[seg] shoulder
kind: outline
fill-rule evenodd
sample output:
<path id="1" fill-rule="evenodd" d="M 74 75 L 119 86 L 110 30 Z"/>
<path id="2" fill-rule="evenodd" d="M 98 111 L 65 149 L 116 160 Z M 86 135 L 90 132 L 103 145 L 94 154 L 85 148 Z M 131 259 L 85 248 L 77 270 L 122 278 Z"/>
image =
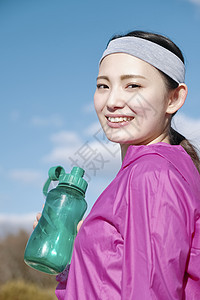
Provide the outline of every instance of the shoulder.
<path id="1" fill-rule="evenodd" d="M 175 160 L 170 159 L 155 152 L 156 153 L 147 153 L 139 158 L 129 166 L 129 179 L 127 188 L 130 190 L 130 195 L 134 196 L 137 195 L 141 200 L 141 194 L 152 203 L 152 199 L 156 199 L 161 204 L 171 203 L 175 207 L 183 206 L 185 212 L 189 207 L 193 212 L 197 207 L 200 213 L 200 185 L 199 174 L 194 173 L 192 168 L 188 168 L 183 165 L 188 163 L 188 161 L 181 161 L 181 155 Z"/>
<path id="2" fill-rule="evenodd" d="M 135 203 L 138 202 L 139 207 L 145 207 L 156 212 L 157 210 L 161 211 L 163 207 L 168 207 L 168 211 L 172 208 L 180 209 L 180 206 L 182 206 L 182 202 L 188 202 L 184 194 L 184 191 L 189 190 L 189 186 L 182 176 L 174 166 L 169 161 L 162 157 L 156 154 L 148 154 L 140 158 L 134 164 L 130 165 L 129 174 L 129 179 L 127 184 L 128 196 L 127 200 L 129 204 L 133 202 Z"/>
<path id="3" fill-rule="evenodd" d="M 130 146 L 127 151 L 127 153 L 123 162 L 122 169 L 127 170 L 123 173 L 129 176 L 129 182 L 135 181 L 133 183 L 141 181 L 143 184 L 147 178 L 150 182 L 155 182 L 157 179 L 157 184 L 165 180 L 171 182 L 171 184 L 175 185 L 184 183 L 184 187 L 186 185 L 190 186 L 191 190 L 199 192 L 200 181 L 200 177 L 198 172 L 193 163 L 190 157 L 180 145 L 172 145 L 163 143 L 159 143 L 146 146 Z"/>
<path id="4" fill-rule="evenodd" d="M 151 174 L 154 172 L 158 173 L 159 172 L 163 174 L 166 172 L 168 173 L 171 172 L 186 179 L 185 180 L 189 182 L 194 175 L 195 167 L 190 157 L 181 146 L 177 145 L 173 145 L 162 143 L 157 143 L 159 144 L 154 144 L 146 146 L 137 147 L 135 148 L 129 149 L 129 156 L 130 158 L 130 154 L 133 154 L 132 158 L 133 159 L 129 158 L 129 163 L 133 173 L 141 172 L 146 175 Z"/>
<path id="5" fill-rule="evenodd" d="M 156 152 L 154 153 L 147 153 L 139 158 L 129 166 L 129 187 L 131 186 L 133 190 L 138 189 L 148 191 L 152 194 L 155 194 L 159 192 L 172 190 L 176 189 L 177 190 L 184 189 L 189 189 L 189 185 L 182 172 L 177 168 L 176 164 L 170 161 L 170 160 Z"/>
<path id="6" fill-rule="evenodd" d="M 140 178 L 145 176 L 146 177 L 150 177 L 154 174 L 160 177 L 162 175 L 163 175 L 171 170 L 171 172 L 177 173 L 177 170 L 175 166 L 168 160 L 164 157 L 160 155 L 158 154 L 160 153 L 145 153 L 147 154 L 141 156 L 134 162 L 130 165 L 130 173 L 135 177 Z"/>

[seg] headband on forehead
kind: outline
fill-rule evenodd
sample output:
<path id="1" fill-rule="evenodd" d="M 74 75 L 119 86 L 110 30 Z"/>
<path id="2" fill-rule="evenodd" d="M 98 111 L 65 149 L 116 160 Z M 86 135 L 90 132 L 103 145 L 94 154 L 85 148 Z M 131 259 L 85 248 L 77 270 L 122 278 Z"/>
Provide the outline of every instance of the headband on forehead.
<path id="1" fill-rule="evenodd" d="M 124 53 L 129 54 L 138 58 L 150 64 L 158 69 L 167 75 L 178 83 L 183 83 L 185 80 L 185 68 L 184 64 L 179 57 L 167 49 L 155 43 L 145 39 L 132 36 L 126 36 L 128 37 L 123 37 L 111 40 L 103 54 L 100 60 L 100 64 L 103 59 L 107 55 L 115 53 Z"/>

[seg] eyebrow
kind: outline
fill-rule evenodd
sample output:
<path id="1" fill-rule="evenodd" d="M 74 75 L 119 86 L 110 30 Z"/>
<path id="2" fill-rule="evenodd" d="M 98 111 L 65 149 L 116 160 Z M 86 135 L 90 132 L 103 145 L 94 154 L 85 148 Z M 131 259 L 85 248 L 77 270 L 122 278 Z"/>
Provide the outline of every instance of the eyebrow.
<path id="1" fill-rule="evenodd" d="M 128 74 L 126 75 L 121 75 L 120 78 L 122 80 L 135 78 L 139 78 L 146 79 L 145 77 L 141 75 Z M 105 80 L 109 81 L 109 78 L 106 76 L 99 76 L 98 75 L 97 80 L 101 79 L 105 79 Z"/>

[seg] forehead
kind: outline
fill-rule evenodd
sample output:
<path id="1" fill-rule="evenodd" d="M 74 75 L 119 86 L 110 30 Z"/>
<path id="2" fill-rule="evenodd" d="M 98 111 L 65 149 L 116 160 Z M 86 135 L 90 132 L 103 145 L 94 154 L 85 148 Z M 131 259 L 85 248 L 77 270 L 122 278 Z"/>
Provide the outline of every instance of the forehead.
<path id="1" fill-rule="evenodd" d="M 118 75 L 127 74 L 135 74 L 144 76 L 148 78 L 149 77 L 155 76 L 157 77 L 161 77 L 160 73 L 155 67 L 144 61 L 140 59 L 129 54 L 123 53 L 114 53 L 106 56 L 102 61 L 99 67 L 99 74 L 106 75 L 114 75 L 120 74 Z"/>

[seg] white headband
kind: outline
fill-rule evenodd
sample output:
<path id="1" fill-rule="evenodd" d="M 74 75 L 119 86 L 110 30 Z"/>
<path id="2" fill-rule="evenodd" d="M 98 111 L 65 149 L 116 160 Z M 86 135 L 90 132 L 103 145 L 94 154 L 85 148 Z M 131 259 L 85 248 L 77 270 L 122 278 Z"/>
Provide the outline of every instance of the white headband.
<path id="1" fill-rule="evenodd" d="M 167 75 L 178 83 L 183 83 L 185 80 L 185 68 L 184 64 L 179 57 L 167 49 L 155 43 L 145 39 L 132 36 L 126 36 L 128 37 L 123 37 L 115 39 L 110 41 L 100 60 L 100 64 L 104 57 L 110 54 L 117 53 L 126 53 L 136 57 L 150 64 L 158 69 Z"/>

